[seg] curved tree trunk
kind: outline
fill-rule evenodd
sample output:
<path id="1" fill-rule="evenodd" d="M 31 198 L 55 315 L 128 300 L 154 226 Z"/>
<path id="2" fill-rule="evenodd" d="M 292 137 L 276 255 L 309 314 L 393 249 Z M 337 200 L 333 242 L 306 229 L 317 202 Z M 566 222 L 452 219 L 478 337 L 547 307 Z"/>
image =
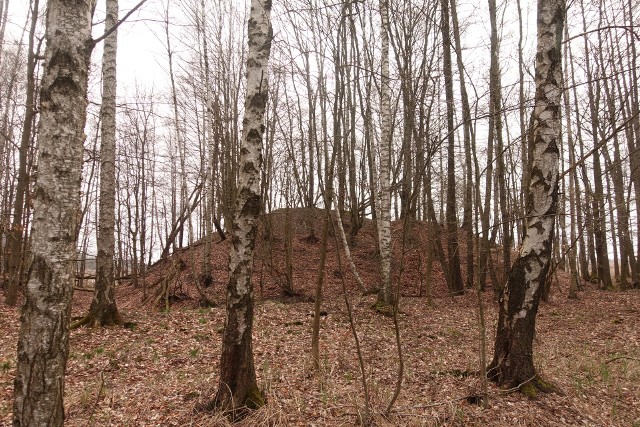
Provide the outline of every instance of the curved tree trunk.
<path id="1" fill-rule="evenodd" d="M 233 228 L 232 246 L 229 259 L 229 281 L 227 285 L 226 308 L 226 317 L 220 366 L 220 378 L 216 395 L 212 404 L 220 409 L 232 411 L 232 416 L 241 415 L 236 412 L 242 408 L 256 408 L 264 404 L 264 398 L 257 385 L 252 349 L 253 303 L 253 289 L 251 280 L 253 269 L 253 257 L 260 206 L 262 157 L 262 142 L 264 130 L 263 120 L 268 96 L 267 70 L 271 47 L 272 31 L 270 21 L 271 1 L 252 0 L 248 28 L 247 87 L 240 164 L 240 177 L 232 228 Z"/>
<path id="2" fill-rule="evenodd" d="M 532 142 L 533 150 L 530 180 L 527 197 L 528 202 L 527 209 L 526 234 L 518 257 L 510 270 L 507 285 L 500 302 L 499 318 L 496 337 L 494 357 L 487 374 L 500 384 L 529 390 L 533 386 L 544 391 L 547 387 L 537 376 L 533 362 L 533 343 L 537 310 L 549 269 L 551 258 L 558 193 L 559 167 L 559 149 L 561 129 L 560 111 L 562 87 L 561 45 L 565 15 L 565 0 L 538 0 L 538 43 L 536 61 L 536 83 L 535 106 L 532 115 L 534 130 Z"/>
<path id="3" fill-rule="evenodd" d="M 26 302 L 23 308 L 18 346 L 17 371 L 14 388 L 13 425 L 18 426 L 62 426 L 64 417 L 63 403 L 65 370 L 68 353 L 68 327 L 73 287 L 73 276 L 76 253 L 75 243 L 80 207 L 80 188 L 85 120 L 87 102 L 86 98 L 88 71 L 93 43 L 90 38 L 93 1 L 71 2 L 60 0 L 49 0 L 46 29 L 47 46 L 41 87 L 38 176 L 34 196 L 34 208 L 31 277 L 26 288 Z"/>
<path id="4" fill-rule="evenodd" d="M 115 220 L 115 185 L 116 181 L 115 172 L 116 150 L 116 93 L 117 83 L 116 72 L 117 28 L 105 38 L 102 67 L 103 83 L 103 91 L 101 112 L 100 181 L 99 215 L 98 228 L 95 291 L 88 315 L 72 326 L 87 325 L 91 327 L 96 326 L 107 326 L 121 324 L 122 320 L 117 308 L 115 296 L 114 263 L 115 238 L 114 234 Z M 118 0 L 106 0 L 106 9 L 105 30 L 107 31 L 116 25 L 118 17 Z"/>

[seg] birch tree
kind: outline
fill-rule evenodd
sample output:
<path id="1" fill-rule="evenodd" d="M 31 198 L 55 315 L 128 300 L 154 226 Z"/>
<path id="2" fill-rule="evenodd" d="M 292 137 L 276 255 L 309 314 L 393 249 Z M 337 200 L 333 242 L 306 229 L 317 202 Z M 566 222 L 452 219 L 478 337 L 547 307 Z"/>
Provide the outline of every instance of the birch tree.
<path id="1" fill-rule="evenodd" d="M 494 357 L 487 374 L 500 384 L 534 393 L 538 390 L 549 391 L 549 386 L 537 375 L 533 362 L 533 343 L 536 315 L 551 261 L 558 193 L 559 169 L 559 145 L 561 141 L 561 119 L 560 112 L 562 88 L 562 63 L 561 46 L 566 9 L 565 0 L 539 0 L 537 14 L 537 49 L 535 73 L 536 94 L 532 120 L 533 127 L 531 171 L 527 197 L 528 202 L 525 235 L 520 252 L 510 271 L 506 287 L 500 302 Z"/>
<path id="2" fill-rule="evenodd" d="M 233 232 L 229 263 L 229 276 L 226 299 L 226 317 L 220 365 L 220 378 L 216 395 L 209 406 L 230 411 L 235 417 L 241 408 L 256 408 L 264 404 L 264 398 L 257 385 L 252 348 L 253 304 L 253 289 L 252 284 L 253 258 L 261 199 L 262 140 L 265 128 L 263 122 L 268 96 L 268 76 L 267 71 L 273 33 L 270 22 L 271 2 L 267 0 L 252 0 L 248 28 L 247 82 L 240 163 L 240 175 L 232 227 Z"/>
<path id="3" fill-rule="evenodd" d="M 87 102 L 86 97 L 90 55 L 93 45 L 91 38 L 91 19 L 95 1 L 70 2 L 62 0 L 49 0 L 48 5 L 46 31 L 47 46 L 41 88 L 40 110 L 38 176 L 33 198 L 34 210 L 32 241 L 31 277 L 26 288 L 26 302 L 23 308 L 18 345 L 17 370 L 14 387 L 13 425 L 18 426 L 62 426 L 64 418 L 63 400 L 65 371 L 68 352 L 68 325 L 70 317 L 74 266 L 76 255 L 75 245 L 80 207 L 80 189 L 84 135 Z"/>
<path id="4" fill-rule="evenodd" d="M 120 324 L 122 320 L 118 311 L 115 296 L 114 267 L 114 257 L 115 239 L 114 235 L 115 219 L 115 172 L 116 150 L 116 89 L 117 85 L 116 72 L 117 30 L 116 25 L 118 14 L 118 0 L 106 0 L 106 7 L 105 30 L 115 28 L 105 39 L 104 44 L 102 68 L 103 82 L 102 106 L 101 113 L 100 184 L 99 214 L 97 246 L 95 291 L 88 315 L 73 325 L 104 326 Z"/>
<path id="5" fill-rule="evenodd" d="M 379 185 L 379 199 L 378 234 L 380 250 L 381 277 L 382 285 L 378 294 L 378 305 L 392 305 L 393 296 L 391 286 L 391 238 L 390 215 L 391 205 L 390 196 L 391 184 L 390 173 L 391 151 L 391 102 L 389 68 L 389 7 L 388 0 L 381 0 L 380 4 L 381 24 L 381 44 L 382 48 L 381 59 L 381 97 L 380 101 L 381 129 L 381 135 Z"/>

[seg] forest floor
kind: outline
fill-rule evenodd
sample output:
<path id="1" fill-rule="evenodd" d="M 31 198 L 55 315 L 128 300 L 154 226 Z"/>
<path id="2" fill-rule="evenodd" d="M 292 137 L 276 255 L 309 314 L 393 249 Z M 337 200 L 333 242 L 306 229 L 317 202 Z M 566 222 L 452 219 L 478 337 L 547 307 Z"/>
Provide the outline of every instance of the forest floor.
<path id="1" fill-rule="evenodd" d="M 283 296 L 282 288 L 285 238 L 275 226 L 272 241 L 259 240 L 254 281 L 256 293 L 254 352 L 258 381 L 269 403 L 241 422 L 241 426 L 331 426 L 356 425 L 365 408 L 361 371 L 342 289 L 344 279 L 362 352 L 368 392 L 376 426 L 640 426 L 640 291 L 601 291 L 586 283 L 576 300 L 567 300 L 567 274 L 559 272 L 554 279 L 550 301 L 541 304 L 538 316 L 534 355 L 539 373 L 559 390 L 532 398 L 489 384 L 489 409 L 473 403 L 481 392 L 479 352 L 478 299 L 474 291 L 455 298 L 448 297 L 439 266 L 434 262 L 430 288 L 425 284 L 424 229 L 419 223 L 413 227 L 403 262 L 397 255 L 394 270 L 405 264 L 400 282 L 402 294 L 399 319 L 404 367 L 404 375 L 400 395 L 388 417 L 382 416 L 397 384 L 398 356 L 392 319 L 372 311 L 375 295 L 362 296 L 334 240 L 329 246 L 321 325 L 321 367 L 316 373 L 310 355 L 313 301 L 320 243 L 308 238 L 301 219 L 293 216 L 293 254 L 295 297 Z M 220 415 L 198 413 L 194 408 L 215 393 L 224 321 L 224 281 L 228 242 L 214 243 L 214 284 L 205 291 L 218 304 L 212 308 L 201 308 L 194 282 L 200 267 L 202 244 L 176 253 L 183 263 L 166 261 L 153 267 L 145 278 L 148 298 L 144 299 L 141 284 L 122 283 L 117 290 L 119 308 L 128 322 L 126 328 L 82 329 L 72 331 L 65 394 L 66 426 L 228 426 L 228 422 Z M 19 310 L 0 303 L 0 425 L 11 425 L 12 385 L 16 364 L 15 352 L 19 326 Z M 378 280 L 372 229 L 366 223 L 353 250 L 353 258 L 365 284 L 372 285 Z M 491 356 L 498 310 L 491 289 L 481 295 L 486 314 L 487 357 Z M 156 296 L 162 281 L 180 264 L 169 287 L 171 306 L 167 312 Z M 82 316 L 87 310 L 92 293 L 77 291 L 74 296 L 73 316 Z M 394 237 L 400 246 L 401 224 L 395 224 Z"/>

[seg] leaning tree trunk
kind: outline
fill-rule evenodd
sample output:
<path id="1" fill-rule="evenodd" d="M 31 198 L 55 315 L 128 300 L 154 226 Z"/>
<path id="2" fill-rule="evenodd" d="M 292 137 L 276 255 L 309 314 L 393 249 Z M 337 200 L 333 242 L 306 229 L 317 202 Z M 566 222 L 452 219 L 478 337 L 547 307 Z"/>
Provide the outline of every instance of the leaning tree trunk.
<path id="1" fill-rule="evenodd" d="M 536 61 L 536 84 L 535 105 L 532 115 L 534 128 L 530 180 L 527 198 L 528 202 L 527 209 L 526 232 L 519 255 L 510 271 L 506 288 L 501 298 L 494 356 L 488 371 L 490 377 L 500 384 L 535 392 L 536 388 L 545 390 L 548 386 L 537 376 L 533 362 L 533 343 L 537 310 L 549 269 L 551 258 L 558 193 L 559 167 L 559 150 L 561 127 L 560 111 L 562 87 L 561 45 L 565 15 L 565 0 L 538 0 L 538 43 Z"/>
<path id="2" fill-rule="evenodd" d="M 33 197 L 34 207 L 31 276 L 26 289 L 26 302 L 23 308 L 18 346 L 17 372 L 14 384 L 13 426 L 62 426 L 64 417 L 63 403 L 65 370 L 68 353 L 68 326 L 73 288 L 73 276 L 76 254 L 75 245 L 80 207 L 80 189 L 86 106 L 87 77 L 93 43 L 90 38 L 93 1 L 71 2 L 60 0 L 50 0 L 48 4 L 46 37 L 47 43 L 41 89 L 40 111 L 38 177 Z"/>
<path id="3" fill-rule="evenodd" d="M 115 222 L 115 187 L 116 179 L 115 172 L 116 150 L 116 89 L 117 85 L 116 72 L 117 28 L 105 38 L 102 64 L 103 86 L 102 107 L 101 111 L 100 184 L 99 214 L 97 244 L 96 271 L 95 289 L 92 302 L 89 309 L 88 315 L 73 325 L 74 327 L 82 325 L 95 326 L 108 326 L 120 324 L 122 320 L 117 308 L 115 296 L 114 261 L 115 238 L 114 234 Z M 106 9 L 105 30 L 109 30 L 116 25 L 118 17 L 118 0 L 106 0 Z"/>
<path id="4" fill-rule="evenodd" d="M 232 411 L 232 415 L 238 415 L 237 410 L 247 407 L 256 408 L 264 404 L 264 398 L 257 385 L 252 349 L 253 303 L 253 291 L 251 278 L 253 270 L 253 257 L 260 206 L 262 157 L 262 141 L 264 130 L 263 120 L 267 102 L 268 92 L 267 69 L 271 49 L 272 31 L 270 22 L 271 2 L 267 0 L 252 0 L 248 28 L 247 84 L 245 103 L 245 116 L 243 122 L 243 137 L 241 149 L 239 186 L 236 198 L 235 211 L 233 219 L 233 234 L 229 262 L 229 281 L 227 285 L 226 308 L 226 317 L 220 366 L 220 378 L 216 395 L 211 406 Z"/>

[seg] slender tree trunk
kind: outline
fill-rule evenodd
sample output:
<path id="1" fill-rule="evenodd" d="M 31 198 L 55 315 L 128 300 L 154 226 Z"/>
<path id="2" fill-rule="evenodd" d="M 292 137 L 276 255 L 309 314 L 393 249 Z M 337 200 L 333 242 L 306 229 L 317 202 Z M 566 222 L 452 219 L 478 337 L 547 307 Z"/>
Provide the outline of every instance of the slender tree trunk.
<path id="1" fill-rule="evenodd" d="M 575 221 L 580 228 L 578 234 L 578 239 L 579 251 L 578 255 L 580 276 L 585 280 L 590 280 L 589 257 L 592 252 L 592 239 L 590 215 L 590 211 L 588 203 L 588 193 L 584 199 L 581 192 L 580 182 L 578 174 L 578 170 L 584 170 L 582 164 L 580 168 L 574 168 L 572 174 L 572 179 L 574 183 L 575 199 L 577 207 Z M 581 124 L 578 103 L 574 65 L 574 59 L 571 48 L 571 43 L 567 43 L 565 52 L 567 81 L 570 81 L 574 102 L 575 125 L 577 142 L 580 150 L 580 157 L 582 158 L 584 154 L 581 130 Z M 575 163 L 575 156 L 576 148 L 575 142 L 568 147 L 574 158 L 572 165 Z M 565 104 L 566 108 L 569 108 L 571 97 L 567 91 Z M 567 110 L 565 114 L 567 118 L 571 118 L 571 111 Z M 565 27 L 565 37 L 568 38 L 568 29 Z M 568 132 L 569 137 L 573 140 L 572 132 Z M 589 188 L 585 180 L 585 188 Z"/>
<path id="2" fill-rule="evenodd" d="M 523 21 L 521 0 L 517 0 L 518 24 L 518 60 L 519 82 L 519 103 L 518 108 L 519 116 L 520 138 L 520 151 L 523 174 L 522 175 L 521 188 L 519 200 L 519 206 L 517 213 L 522 219 L 517 221 L 519 233 L 518 235 L 521 242 L 524 234 L 524 213 L 526 209 L 525 202 L 525 193 L 529 183 L 529 164 L 527 142 L 526 113 L 525 98 L 525 81 L 523 53 L 524 49 L 523 44 Z"/>
<path id="3" fill-rule="evenodd" d="M 4 41 L 8 12 L 9 0 L 0 0 L 0 46 L 4 46 Z M 0 63 L 2 63 L 3 50 L 0 48 Z"/>
<path id="4" fill-rule="evenodd" d="M 105 38 L 102 64 L 103 90 L 101 116 L 100 179 L 100 190 L 95 289 L 93 298 L 87 316 L 73 325 L 104 326 L 118 325 L 122 322 L 116 303 L 114 274 L 115 224 L 115 198 L 116 190 L 115 186 L 116 136 L 116 93 L 117 83 L 116 72 L 117 28 Z M 118 0 L 107 0 L 106 7 L 105 30 L 111 29 L 118 22 Z"/>
<path id="5" fill-rule="evenodd" d="M 239 183 L 234 214 L 232 246 L 229 259 L 229 281 L 227 286 L 226 317 L 220 366 L 220 376 L 217 393 L 212 403 L 216 407 L 231 411 L 235 416 L 240 408 L 256 408 L 264 404 L 264 398 L 257 385 L 252 348 L 253 304 L 253 289 L 252 284 L 253 260 L 258 218 L 261 207 L 260 196 L 261 192 L 262 144 L 264 129 L 263 121 L 268 97 L 268 79 L 267 70 L 273 34 L 270 22 L 271 1 L 252 0 L 248 28 L 247 87 L 243 125 Z"/>
<path id="6" fill-rule="evenodd" d="M 621 142 L 616 132 L 613 137 L 613 162 L 611 159 L 608 150 L 603 150 L 605 157 L 607 170 L 610 171 L 611 178 L 613 182 L 620 253 L 620 288 L 625 289 L 630 285 L 628 279 L 636 276 L 636 270 L 634 250 L 629 224 L 630 213 L 625 194 L 624 181 L 622 167 L 623 163 L 620 151 Z M 609 125 L 612 130 L 616 128 L 617 113 L 616 102 L 613 89 L 610 88 L 608 80 L 604 79 L 602 83 L 605 93 Z M 599 58 L 602 66 L 605 67 L 605 59 L 602 51 L 600 51 Z M 601 0 L 599 9 L 603 10 L 603 5 Z M 614 52 L 613 46 L 610 44 L 610 51 Z M 615 66 L 615 61 L 610 62 Z M 599 32 L 599 38 L 601 41 L 601 35 Z M 605 138 L 604 133 L 600 137 Z"/>
<path id="7" fill-rule="evenodd" d="M 545 391 L 550 388 L 537 375 L 533 361 L 533 343 L 537 310 L 551 262 L 558 194 L 559 166 L 559 150 L 561 127 L 562 61 L 561 46 L 566 9 L 565 0 L 539 0 L 537 16 L 537 47 L 535 80 L 536 84 L 535 105 L 532 115 L 534 125 L 532 142 L 533 150 L 530 185 L 528 191 L 527 224 L 525 237 L 518 257 L 511 268 L 507 284 L 500 303 L 494 357 L 487 374 L 501 385 L 520 388 L 524 391 L 535 393 L 536 388 Z"/>
<path id="8" fill-rule="evenodd" d="M 380 0 L 381 24 L 381 42 L 382 46 L 381 61 L 381 135 L 379 185 L 379 206 L 378 231 L 380 250 L 381 279 L 382 283 L 378 295 L 378 304 L 385 305 L 393 305 L 393 294 L 391 284 L 391 231 L 390 227 L 391 193 L 390 165 L 391 161 L 391 103 L 389 65 L 389 21 L 388 17 L 389 9 L 388 0 Z"/>
<path id="9" fill-rule="evenodd" d="M 29 147 L 32 137 L 32 131 L 36 110 L 34 105 L 36 97 L 36 85 L 35 78 L 36 54 L 34 50 L 35 42 L 35 34 L 38 18 L 39 0 L 34 0 L 32 4 L 32 10 L 27 57 L 27 77 L 25 114 L 23 124 L 19 152 L 18 178 L 16 183 L 12 226 L 7 239 L 7 253 L 8 259 L 6 297 L 6 303 L 12 306 L 16 304 L 17 293 L 18 289 L 22 288 L 25 280 L 25 258 L 26 240 L 25 223 L 23 219 L 25 198 L 29 189 L 29 183 L 27 167 Z"/>
<path id="10" fill-rule="evenodd" d="M 88 71 L 93 44 L 90 37 L 93 2 L 70 2 L 59 0 L 49 0 L 46 27 L 47 44 L 41 89 L 39 138 L 40 150 L 38 165 L 38 178 L 34 194 L 34 217 L 33 221 L 31 277 L 26 288 L 26 302 L 23 308 L 18 346 L 17 369 L 14 387 L 13 426 L 62 426 L 64 418 L 63 400 L 65 371 L 68 352 L 68 324 L 70 316 L 76 254 L 76 233 L 80 208 L 80 189 L 85 120 Z"/>
<path id="11" fill-rule="evenodd" d="M 328 145 L 325 139 L 325 170 L 325 177 L 326 181 L 323 190 L 325 206 L 325 214 L 320 246 L 320 256 L 314 300 L 314 313 L 312 329 L 312 341 L 311 345 L 312 359 L 316 371 L 320 370 L 320 315 L 322 300 L 322 293 L 324 282 L 326 261 L 329 233 L 329 229 L 331 222 L 331 213 L 334 189 L 333 186 L 334 169 L 337 156 L 334 149 L 331 158 L 331 163 L 327 163 L 328 149 Z M 317 172 L 320 173 L 320 168 Z"/>
<path id="12" fill-rule="evenodd" d="M 490 238 L 491 230 L 491 209 L 493 172 L 494 128 L 491 120 L 489 124 L 487 144 L 487 165 L 485 171 L 485 179 L 484 202 L 480 208 L 480 215 L 482 236 L 480 240 L 480 244 L 478 260 L 479 268 L 478 280 L 479 280 L 481 289 L 484 290 L 486 286 L 486 279 L 489 268 L 489 263 L 492 263 Z M 480 176 L 477 174 L 477 198 L 480 199 Z M 493 286 L 498 286 L 494 282 Z"/>
<path id="13" fill-rule="evenodd" d="M 457 223 L 456 202 L 455 147 L 454 106 L 450 29 L 449 22 L 449 7 L 448 0 L 441 0 L 441 27 L 443 39 L 445 92 L 446 96 L 447 136 L 447 189 L 446 208 L 447 250 L 449 267 L 448 272 L 450 279 L 449 283 L 451 295 L 459 295 L 464 293 L 464 285 L 461 273 L 459 249 L 457 235 L 458 221 Z"/>
<path id="14" fill-rule="evenodd" d="M 628 50 L 630 58 L 630 64 L 629 68 L 631 73 L 630 80 L 630 95 L 633 134 L 635 137 L 635 142 L 631 137 L 628 142 L 630 155 L 631 175 L 631 179 L 634 184 L 636 209 L 640 212 L 640 98 L 640 93 L 638 86 L 640 79 L 638 75 L 637 50 L 637 41 L 633 37 L 628 44 Z M 636 251 L 637 255 L 636 262 L 636 274 L 640 276 L 640 237 L 640 215 L 636 215 L 637 246 Z M 628 0 L 628 9 L 625 14 L 630 23 L 633 22 L 634 11 L 637 10 L 637 5 L 634 4 L 633 0 Z M 637 276 L 634 280 L 638 280 Z"/>
<path id="15" fill-rule="evenodd" d="M 489 0 L 489 6 L 491 29 L 491 54 L 490 77 L 490 120 L 494 129 L 493 134 L 495 141 L 497 168 L 496 180 L 497 178 L 496 192 L 498 195 L 498 201 L 500 213 L 500 220 L 502 232 L 503 254 L 503 266 L 504 276 L 500 274 L 500 278 L 506 276 L 510 268 L 511 256 L 510 216 L 507 206 L 507 197 L 504 147 L 502 129 L 502 118 L 501 73 L 499 65 L 499 46 L 497 20 L 497 9 L 495 0 Z M 494 283 L 494 291 L 498 297 L 502 287 L 502 283 Z"/>
<path id="16" fill-rule="evenodd" d="M 465 72 L 462 57 L 462 49 L 460 35 L 459 23 L 457 13 L 456 0 L 450 0 L 451 8 L 451 14 L 456 55 L 460 85 L 460 92 L 462 104 L 463 126 L 463 138 L 465 154 L 466 172 L 466 177 L 464 199 L 463 225 L 466 235 L 466 268 L 467 266 L 466 288 L 473 288 L 475 274 L 474 269 L 474 255 L 473 244 L 474 240 L 473 219 L 473 192 L 474 188 L 473 179 L 473 166 L 471 145 L 475 143 L 471 113 L 466 86 Z"/>
<path id="17" fill-rule="evenodd" d="M 565 130 L 569 159 L 569 164 L 572 169 L 569 178 L 569 195 L 570 217 L 570 224 L 569 261 L 570 275 L 569 298 L 574 299 L 578 297 L 579 280 L 578 263 L 578 249 L 584 251 L 584 242 L 582 238 L 577 236 L 577 230 L 581 225 L 581 210 L 579 207 L 579 195 L 577 191 L 578 180 L 576 170 L 578 169 L 572 166 L 575 164 L 575 150 L 572 129 L 570 101 L 570 92 L 566 90 L 563 94 L 564 108 L 564 115 L 566 122 Z M 565 67 L 563 73 L 563 87 L 568 82 L 566 69 L 568 53 L 569 49 L 567 48 L 564 53 L 564 57 Z M 568 30 L 566 25 L 564 28 L 564 38 L 568 39 Z"/>
<path id="18" fill-rule="evenodd" d="M 592 207 L 594 226 L 594 235 L 597 272 L 597 280 L 601 287 L 605 289 L 610 289 L 613 285 L 611 277 L 606 230 L 606 218 L 605 201 L 603 183 L 603 175 L 600 156 L 600 150 L 596 149 L 593 153 L 593 166 L 594 188 L 592 196 Z M 586 34 L 584 36 L 586 76 L 588 80 L 587 85 L 591 127 L 591 134 L 593 138 L 594 148 L 598 143 L 599 116 L 597 108 L 600 100 L 600 91 L 595 89 L 592 79 L 596 78 L 591 69 L 591 62 Z M 581 1 L 583 25 L 582 30 L 586 33 L 586 24 L 584 12 L 584 0 Z"/>

